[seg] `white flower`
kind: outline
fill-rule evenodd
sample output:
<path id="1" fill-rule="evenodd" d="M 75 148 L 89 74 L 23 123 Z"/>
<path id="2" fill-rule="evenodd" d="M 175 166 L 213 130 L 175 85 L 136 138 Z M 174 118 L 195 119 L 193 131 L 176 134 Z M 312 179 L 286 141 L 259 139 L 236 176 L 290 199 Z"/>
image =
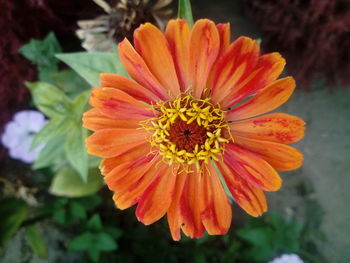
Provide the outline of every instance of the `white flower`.
<path id="1" fill-rule="evenodd" d="M 42 149 L 43 145 L 38 147 L 32 151 L 29 151 L 34 136 L 47 122 L 43 114 L 37 111 L 26 110 L 24 111 L 17 112 L 14 116 L 12 121 L 8 122 L 5 126 L 4 132 L 1 137 L 1 141 L 4 146 L 9 149 L 9 156 L 15 159 L 18 159 L 26 163 L 31 163 L 35 161 L 39 153 Z"/>
<path id="2" fill-rule="evenodd" d="M 298 255 L 294 254 L 284 254 L 279 257 L 273 260 L 268 263 L 304 263 L 303 261 Z"/>

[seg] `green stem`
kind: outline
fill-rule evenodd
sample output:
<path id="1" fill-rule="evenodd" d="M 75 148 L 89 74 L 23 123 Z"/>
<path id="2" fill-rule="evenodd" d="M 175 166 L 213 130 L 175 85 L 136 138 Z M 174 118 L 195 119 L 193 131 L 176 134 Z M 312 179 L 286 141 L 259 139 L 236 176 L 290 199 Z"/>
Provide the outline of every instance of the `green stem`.
<path id="1" fill-rule="evenodd" d="M 186 19 L 190 26 L 192 27 L 194 22 L 193 23 L 193 18 L 191 5 L 190 0 L 179 0 L 178 3 L 178 17 L 181 18 Z"/>

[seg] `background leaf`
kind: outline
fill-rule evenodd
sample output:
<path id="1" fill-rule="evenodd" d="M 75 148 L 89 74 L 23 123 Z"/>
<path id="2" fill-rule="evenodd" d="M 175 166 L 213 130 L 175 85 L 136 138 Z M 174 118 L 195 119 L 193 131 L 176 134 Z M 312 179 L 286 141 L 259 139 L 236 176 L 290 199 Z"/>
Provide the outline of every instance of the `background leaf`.
<path id="1" fill-rule="evenodd" d="M 52 182 L 50 189 L 51 193 L 61 196 L 72 197 L 80 197 L 95 193 L 101 188 L 102 184 L 102 177 L 100 174 L 98 169 L 93 169 L 89 170 L 88 179 L 86 183 L 82 180 L 80 175 L 73 169 L 66 166 L 61 168 L 55 176 Z"/>
<path id="2" fill-rule="evenodd" d="M 99 85 L 99 77 L 100 73 L 119 73 L 118 70 L 120 71 L 120 65 L 118 65 L 119 59 L 115 53 L 99 52 L 79 52 L 75 53 L 58 54 L 55 56 L 68 65 L 87 81 L 91 86 L 97 88 Z"/>
<path id="3" fill-rule="evenodd" d="M 46 258 L 47 254 L 46 250 L 46 246 L 45 241 L 42 236 L 39 232 L 38 228 L 36 226 L 32 225 L 25 228 L 25 237 L 29 245 L 32 249 L 35 254 L 36 255 L 40 258 Z"/>
<path id="4" fill-rule="evenodd" d="M 28 208 L 25 202 L 22 200 L 14 198 L 7 198 L 0 201 L 0 216 L 1 220 L 0 227 L 0 244 L 2 244 L 11 238 L 12 236 L 18 229 L 27 216 Z"/>

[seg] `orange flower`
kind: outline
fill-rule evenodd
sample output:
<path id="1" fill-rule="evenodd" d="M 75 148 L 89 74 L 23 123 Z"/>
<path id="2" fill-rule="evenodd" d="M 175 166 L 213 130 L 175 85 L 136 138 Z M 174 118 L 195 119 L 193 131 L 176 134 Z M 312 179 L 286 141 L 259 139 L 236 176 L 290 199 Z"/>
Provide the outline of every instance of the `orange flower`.
<path id="1" fill-rule="evenodd" d="M 143 24 L 134 32 L 134 46 L 126 39 L 119 44 L 120 59 L 133 80 L 114 74 L 101 74 L 100 88 L 93 90 L 90 103 L 94 107 L 84 114 L 84 126 L 95 132 L 85 141 L 89 153 L 103 158 L 100 168 L 109 189 L 115 192 L 113 198 L 118 209 L 125 209 L 137 204 L 136 215 L 139 221 L 147 225 L 154 223 L 166 214 L 173 239 L 180 240 L 180 229 L 189 237 L 200 238 L 206 230 L 210 235 L 224 234 L 228 231 L 232 216 L 230 203 L 224 189 L 225 184 L 236 202 L 250 215 L 258 216 L 268 210 L 264 191 L 277 191 L 281 185 L 281 180 L 276 170 L 285 171 L 295 169 L 301 166 L 303 158 L 301 153 L 288 145 L 302 139 L 304 132 L 304 120 L 282 113 L 264 114 L 277 108 L 289 98 L 296 86 L 292 77 L 278 79 L 286 62 L 277 52 L 260 56 L 259 43 L 247 37 L 242 37 L 230 44 L 230 24 L 216 24 L 206 19 L 198 20 L 191 30 L 185 20 L 178 19 L 169 21 L 164 34 L 151 24 Z"/>

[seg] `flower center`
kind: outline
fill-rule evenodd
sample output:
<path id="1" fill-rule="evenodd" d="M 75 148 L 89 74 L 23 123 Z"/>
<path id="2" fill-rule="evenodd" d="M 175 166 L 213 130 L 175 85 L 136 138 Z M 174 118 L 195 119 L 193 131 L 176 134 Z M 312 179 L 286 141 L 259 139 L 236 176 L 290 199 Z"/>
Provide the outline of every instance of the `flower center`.
<path id="1" fill-rule="evenodd" d="M 211 103 L 209 98 L 204 100 L 195 98 L 190 95 L 182 95 L 172 101 L 163 101 L 153 106 L 152 109 L 160 112 L 159 116 L 145 121 L 140 125 L 145 129 L 151 132 L 151 144 L 155 150 L 159 152 L 164 157 L 163 160 L 169 164 L 178 163 L 189 165 L 195 164 L 198 170 L 202 162 L 208 163 L 210 159 L 217 160 L 223 149 L 223 144 L 229 142 L 229 138 L 225 138 L 224 134 L 228 134 L 228 126 L 225 120 L 225 112 Z"/>

